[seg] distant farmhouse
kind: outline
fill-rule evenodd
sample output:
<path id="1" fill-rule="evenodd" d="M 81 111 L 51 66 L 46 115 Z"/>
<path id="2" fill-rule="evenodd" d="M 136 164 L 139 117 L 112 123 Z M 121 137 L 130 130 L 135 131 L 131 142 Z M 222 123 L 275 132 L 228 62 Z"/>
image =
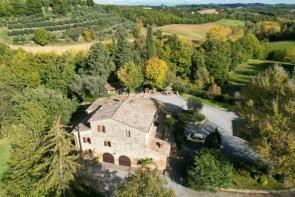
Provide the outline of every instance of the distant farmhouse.
<path id="1" fill-rule="evenodd" d="M 88 116 L 76 126 L 73 131 L 76 145 L 83 151 L 91 153 L 94 157 L 98 157 L 100 162 L 110 163 L 122 166 L 133 167 L 137 167 L 141 159 L 151 158 L 157 163 L 159 170 L 163 170 L 166 168 L 167 158 L 170 153 L 170 144 L 167 142 L 155 137 L 157 128 L 157 120 L 159 113 L 159 105 L 151 98 L 149 94 L 132 94 L 130 95 L 125 95 L 115 96 L 108 98 L 99 98 L 90 106 L 86 110 Z"/>

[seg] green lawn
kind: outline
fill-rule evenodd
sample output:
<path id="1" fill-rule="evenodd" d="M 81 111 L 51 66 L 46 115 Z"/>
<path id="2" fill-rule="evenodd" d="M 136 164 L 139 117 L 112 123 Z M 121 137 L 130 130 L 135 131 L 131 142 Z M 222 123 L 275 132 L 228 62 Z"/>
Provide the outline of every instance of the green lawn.
<path id="1" fill-rule="evenodd" d="M 214 107 L 219 108 L 232 109 L 233 107 L 233 105 L 228 104 L 224 103 L 211 100 L 202 98 L 201 97 L 197 97 L 193 95 L 184 93 L 183 93 L 180 95 L 186 99 L 188 99 L 194 97 L 199 98 L 202 102 L 203 104 Z"/>
<path id="2" fill-rule="evenodd" d="M 268 180 L 268 184 L 264 185 L 259 183 L 255 180 L 249 175 L 249 172 L 235 172 L 233 178 L 234 184 L 233 188 L 238 189 L 243 189 L 262 190 L 273 190 L 284 189 L 287 187 L 282 183 L 277 182 L 274 178 L 270 177 Z"/>
<path id="3" fill-rule="evenodd" d="M 270 48 L 273 49 L 284 49 L 288 50 L 292 48 L 295 48 L 295 40 L 291 41 L 293 40 L 289 41 L 282 41 L 270 42 Z"/>
<path id="4" fill-rule="evenodd" d="M 233 91 L 234 90 L 238 90 L 242 87 L 246 85 L 255 77 L 260 73 L 264 71 L 268 68 L 276 63 L 275 61 L 262 60 L 251 59 L 246 63 L 238 65 L 235 71 L 230 73 L 229 85 L 229 89 Z M 286 70 L 291 71 L 294 69 L 295 65 L 290 63 L 276 62 L 278 63 L 286 69 Z"/>
<path id="5" fill-rule="evenodd" d="M 239 26 L 243 27 L 245 26 L 245 22 L 244 21 L 236 20 L 227 19 L 224 19 L 220 20 L 214 23 L 217 24 L 227 26 Z"/>

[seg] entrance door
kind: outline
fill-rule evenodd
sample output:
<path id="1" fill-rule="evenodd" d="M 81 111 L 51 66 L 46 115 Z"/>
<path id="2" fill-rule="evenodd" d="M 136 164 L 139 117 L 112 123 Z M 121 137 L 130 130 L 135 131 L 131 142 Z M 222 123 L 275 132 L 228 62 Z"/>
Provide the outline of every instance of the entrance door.
<path id="1" fill-rule="evenodd" d="M 119 157 L 119 165 L 124 166 L 126 166 L 131 167 L 131 163 L 130 159 L 126 156 L 123 155 Z"/>
<path id="2" fill-rule="evenodd" d="M 114 158 L 112 154 L 108 153 L 104 153 L 103 156 L 103 162 L 110 163 L 114 164 Z"/>

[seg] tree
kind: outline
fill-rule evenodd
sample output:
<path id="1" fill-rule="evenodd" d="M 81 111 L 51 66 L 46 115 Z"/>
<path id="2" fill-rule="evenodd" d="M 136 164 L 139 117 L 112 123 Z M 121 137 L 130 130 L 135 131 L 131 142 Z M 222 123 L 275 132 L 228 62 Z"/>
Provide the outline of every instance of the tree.
<path id="1" fill-rule="evenodd" d="M 167 188 L 166 184 L 167 184 L 165 179 L 161 177 L 157 169 L 155 167 L 154 169 L 148 165 L 147 166 L 145 161 L 134 173 L 130 173 L 123 183 L 120 185 L 116 191 L 115 196 L 118 197 L 145 197 L 149 196 L 168 197 L 174 197 L 175 195 L 173 190 Z"/>
<path id="2" fill-rule="evenodd" d="M 40 147 L 41 141 L 44 134 L 44 131 L 47 125 L 46 123 L 47 115 L 42 105 L 32 102 L 27 102 L 22 108 L 22 109 L 17 116 L 17 121 L 18 125 L 11 126 L 9 133 L 11 149 L 10 150 L 10 154 L 11 156 L 8 163 L 9 167 L 5 175 L 3 180 L 5 192 L 7 196 L 37 196 L 36 192 L 36 183 L 38 179 L 35 175 L 35 169 L 34 169 L 36 161 L 35 158 L 38 147 Z"/>
<path id="3" fill-rule="evenodd" d="M 227 158 L 221 154 L 219 150 L 210 149 L 205 149 L 196 156 L 194 160 L 193 166 L 190 167 L 187 172 L 188 180 L 188 186 L 196 190 L 205 190 L 214 191 L 218 188 L 224 188 L 229 187 L 233 185 L 233 181 L 232 180 L 234 171 L 233 166 Z"/>
<path id="4" fill-rule="evenodd" d="M 254 58 L 258 58 L 258 59 L 262 57 L 263 55 L 264 50 L 259 41 L 253 34 L 246 34 L 238 41 L 241 45 L 246 51 L 247 57 L 246 59 Z"/>
<path id="5" fill-rule="evenodd" d="M 42 13 L 42 5 L 40 1 L 38 0 L 26 0 L 26 7 L 27 13 L 28 15 L 32 15 Z"/>
<path id="6" fill-rule="evenodd" d="M 90 75 L 76 75 L 75 74 L 74 79 L 70 85 L 69 86 L 70 90 L 80 99 L 82 100 L 88 97 L 93 97 L 102 96 L 105 92 L 106 91 L 104 87 L 104 85 L 107 83 L 99 77 Z"/>
<path id="7" fill-rule="evenodd" d="M 205 51 L 205 61 L 206 67 L 208 70 L 210 74 L 219 85 L 220 85 L 226 82 L 228 78 L 229 73 L 230 61 L 230 56 L 231 50 L 228 42 L 225 42 L 217 40 L 212 40 L 208 39 L 202 46 L 202 47 Z"/>
<path id="8" fill-rule="evenodd" d="M 188 108 L 194 111 L 195 112 L 199 112 L 203 107 L 203 105 L 200 99 L 199 98 L 191 97 L 190 99 L 189 97 L 187 104 Z"/>
<path id="9" fill-rule="evenodd" d="M 51 6 L 53 10 L 54 13 L 57 14 L 63 15 L 67 14 L 67 13 L 70 9 L 70 5 L 69 0 L 52 0 L 51 2 Z"/>
<path id="10" fill-rule="evenodd" d="M 89 56 L 86 62 L 86 64 L 81 64 L 81 66 L 78 70 L 79 75 L 80 74 L 84 74 L 88 75 L 97 76 L 102 80 L 105 81 L 110 77 L 111 73 L 115 70 L 115 66 L 110 55 L 110 51 L 106 48 L 106 46 L 101 43 L 97 43 L 91 46 Z"/>
<path id="11" fill-rule="evenodd" d="M 247 59 L 246 51 L 243 47 L 239 42 L 232 42 L 231 45 L 231 55 L 230 60 L 231 58 L 230 70 L 232 71 L 236 69 L 237 65 L 245 62 L 249 59 Z"/>
<path id="12" fill-rule="evenodd" d="M 207 93 L 209 98 L 212 99 L 214 99 L 214 97 L 220 95 L 221 93 L 221 89 L 217 84 L 213 83 L 212 83 L 209 88 Z"/>
<path id="13" fill-rule="evenodd" d="M 76 109 L 77 103 L 74 101 L 69 99 L 62 95 L 59 91 L 45 88 L 46 87 L 41 86 L 34 89 L 30 88 L 28 88 L 24 89 L 21 95 L 16 95 L 13 99 L 14 105 L 14 109 L 17 115 L 21 114 L 23 110 L 23 109 L 27 104 L 28 102 L 32 102 L 40 105 L 45 111 L 47 115 L 45 121 L 46 119 L 47 126 L 48 126 L 52 125 L 56 117 L 56 116 L 61 115 L 61 120 L 63 124 L 65 124 L 69 122 L 71 115 Z"/>
<path id="14" fill-rule="evenodd" d="M 47 45 L 50 41 L 48 32 L 43 28 L 39 28 L 35 30 L 33 39 L 35 43 L 40 45 L 43 46 Z"/>
<path id="15" fill-rule="evenodd" d="M 272 174 L 281 176 L 287 185 L 291 185 L 295 183 L 295 178 L 294 173 L 291 173 L 295 167 L 295 154 L 294 149 L 295 143 L 295 126 L 294 122 L 295 110 L 295 85 L 294 76 L 290 79 L 287 72 L 280 66 L 277 65 L 268 69 L 263 73 L 259 75 L 246 87 L 242 90 L 241 95 L 242 100 L 238 106 L 239 115 L 247 121 L 249 126 L 255 128 L 250 135 L 250 142 L 270 164 L 271 172 Z M 258 94 L 253 94 L 253 92 L 260 93 Z"/>
<path id="16" fill-rule="evenodd" d="M 68 91 L 68 87 L 71 82 L 73 81 L 75 73 L 75 65 L 69 61 L 72 58 L 70 54 L 67 54 L 67 56 L 56 56 L 54 55 L 50 57 L 51 61 L 47 63 L 45 68 L 41 70 L 41 79 L 45 87 L 52 89 L 57 89 L 59 90 L 66 95 L 67 95 Z"/>
<path id="17" fill-rule="evenodd" d="M 117 73 L 118 77 L 122 84 L 126 87 L 131 91 L 133 91 L 138 87 L 140 86 L 143 80 L 143 77 L 141 71 L 133 62 L 129 62 L 129 63 L 124 64 L 124 66 L 119 69 Z"/>
<path id="18" fill-rule="evenodd" d="M 118 33 L 118 38 L 116 43 L 114 47 L 115 47 L 114 54 L 113 53 L 113 58 L 114 62 L 117 67 L 118 68 L 124 65 L 124 64 L 133 60 L 133 53 L 131 49 L 131 47 L 126 37 L 124 30 L 120 30 Z"/>
<path id="19" fill-rule="evenodd" d="M 168 66 L 166 62 L 158 58 L 154 57 L 155 58 L 150 59 L 147 61 L 146 61 L 144 70 L 146 81 L 150 84 L 157 87 L 162 88 L 164 84 L 166 76 L 168 70 Z"/>
<path id="20" fill-rule="evenodd" d="M 192 59 L 194 53 L 194 49 L 191 43 L 191 41 L 183 39 L 181 39 L 176 35 L 172 35 L 166 42 L 166 50 L 168 47 L 170 52 L 169 57 L 169 61 L 176 65 L 176 72 L 177 76 L 179 76 L 183 78 L 189 77 L 191 73 Z"/>
<path id="21" fill-rule="evenodd" d="M 95 5 L 94 1 L 92 0 L 87 0 L 87 6 L 92 7 Z"/>
<path id="22" fill-rule="evenodd" d="M 153 30 L 151 25 L 148 25 L 147 30 L 147 38 L 146 36 L 147 50 L 148 58 L 150 59 L 154 57 L 155 55 L 154 45 L 153 38 Z"/>
<path id="23" fill-rule="evenodd" d="M 36 167 L 37 171 L 40 175 L 39 174 L 40 178 L 36 184 L 38 185 L 37 189 L 38 193 L 48 193 L 54 196 L 62 196 L 69 187 L 70 183 L 74 180 L 74 176 L 79 168 L 78 160 L 78 156 L 75 152 L 75 148 L 71 141 L 70 134 L 67 134 L 65 130 L 61 128 L 60 117 L 55 121 L 53 126 L 45 137 L 40 147 L 37 152 L 39 157 L 38 159 L 39 163 Z"/>

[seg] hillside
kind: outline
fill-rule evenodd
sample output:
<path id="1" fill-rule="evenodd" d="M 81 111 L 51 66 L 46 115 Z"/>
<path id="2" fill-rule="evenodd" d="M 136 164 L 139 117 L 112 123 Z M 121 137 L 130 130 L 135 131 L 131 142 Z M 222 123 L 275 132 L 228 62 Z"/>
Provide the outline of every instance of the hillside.
<path id="1" fill-rule="evenodd" d="M 26 16 L 11 18 L 0 18 L 0 41 L 9 44 L 33 44 L 33 35 L 36 29 L 43 28 L 49 33 L 50 43 L 60 44 L 79 43 L 87 41 L 87 42 L 95 40 L 104 40 L 109 39 L 114 36 L 115 32 L 119 29 L 124 29 L 131 33 L 134 28 L 134 24 L 126 19 L 113 13 L 110 13 L 98 6 L 93 7 L 78 7 L 73 11 L 63 16 L 51 13 L 44 15 Z M 89 31 L 91 34 L 91 39 L 86 39 L 85 36 Z"/>
<path id="2" fill-rule="evenodd" d="M 235 20 L 223 19 L 216 22 L 209 23 L 203 24 L 175 24 L 162 26 L 157 28 L 157 29 L 162 31 L 165 34 L 176 34 L 180 36 L 180 37 L 187 38 L 187 39 L 201 41 L 206 39 L 206 35 L 212 28 L 220 26 L 228 26 L 241 27 L 245 26 L 243 21 Z"/>

